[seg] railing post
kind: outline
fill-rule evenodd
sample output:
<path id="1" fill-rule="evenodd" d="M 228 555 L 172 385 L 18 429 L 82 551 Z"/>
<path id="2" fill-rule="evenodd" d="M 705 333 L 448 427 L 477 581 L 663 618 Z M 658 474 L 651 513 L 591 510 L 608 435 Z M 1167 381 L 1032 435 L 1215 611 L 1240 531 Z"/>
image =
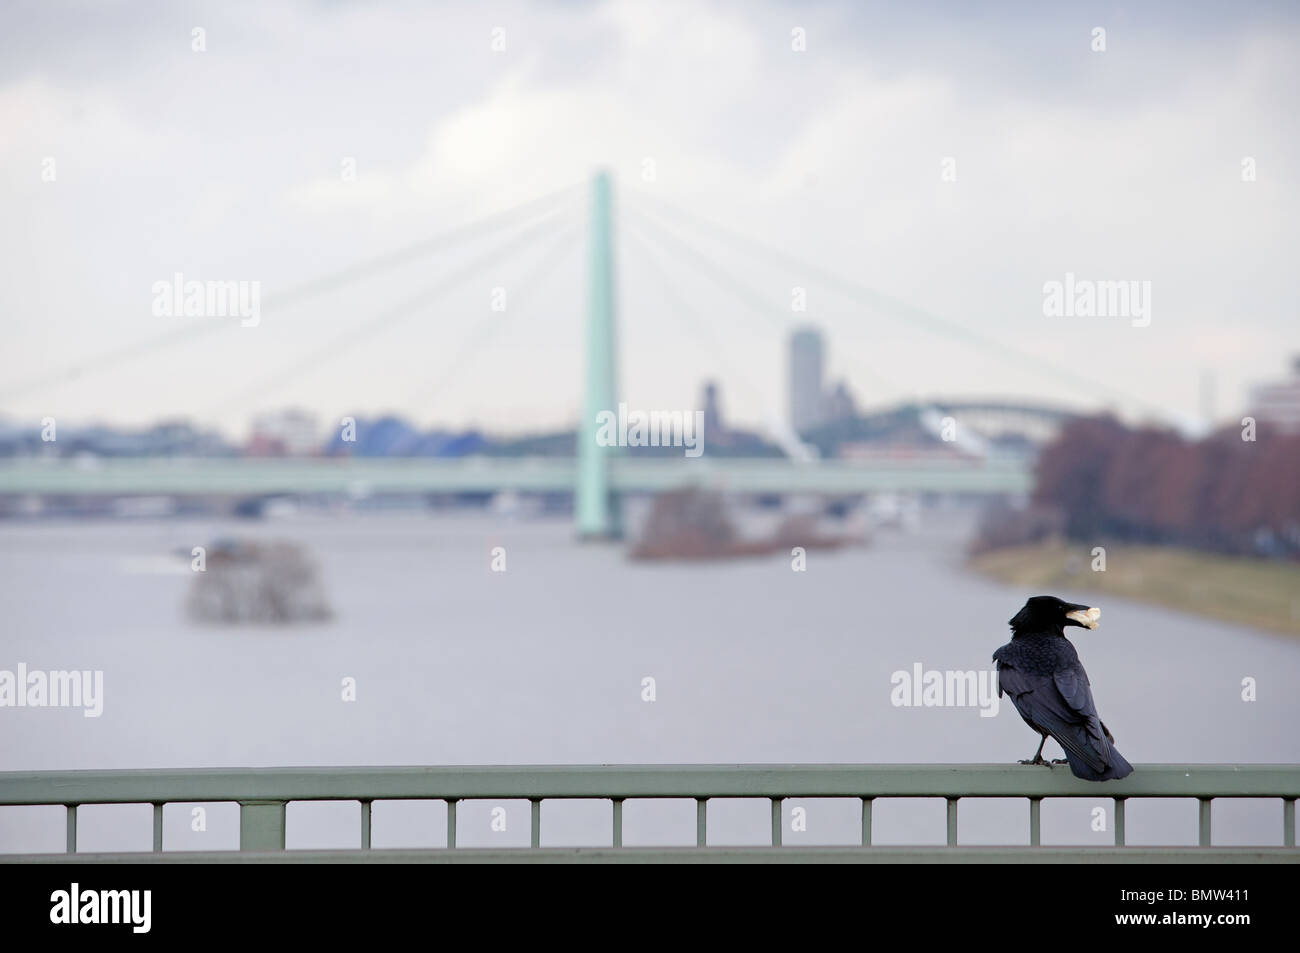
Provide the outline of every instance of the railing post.
<path id="1" fill-rule="evenodd" d="M 281 850 L 285 849 L 286 802 L 266 800 L 239 801 L 240 807 L 240 850 Z"/>
<path id="2" fill-rule="evenodd" d="M 613 810 L 612 846 L 616 848 L 622 847 L 622 842 L 623 798 L 612 798 Z"/>
<path id="3" fill-rule="evenodd" d="M 1114 797 L 1114 804 L 1115 808 L 1114 815 L 1114 840 L 1115 846 L 1120 847 L 1125 846 L 1125 803 L 1126 799 L 1122 797 Z"/>
<path id="4" fill-rule="evenodd" d="M 946 797 L 947 805 L 947 846 L 957 847 L 958 833 L 958 798 L 954 797 Z"/>
<path id="5" fill-rule="evenodd" d="M 541 799 L 530 799 L 531 805 L 531 847 L 538 848 L 540 844 L 541 804 Z"/>
<path id="6" fill-rule="evenodd" d="M 772 846 L 777 847 L 781 846 L 782 842 L 782 812 L 783 799 L 778 797 L 773 797 L 771 800 L 771 838 Z"/>
<path id="7" fill-rule="evenodd" d="M 1296 797 L 1283 797 L 1283 846 L 1288 847 L 1296 847 Z"/>
<path id="8" fill-rule="evenodd" d="M 1041 797 L 1029 797 L 1030 815 L 1030 846 L 1041 846 Z"/>
<path id="9" fill-rule="evenodd" d="M 65 805 L 66 809 L 66 853 L 75 853 L 77 848 L 77 804 Z"/>
<path id="10" fill-rule="evenodd" d="M 153 802 L 153 852 L 161 852 L 163 845 L 163 820 L 164 804 L 160 802 Z"/>
<path id="11" fill-rule="evenodd" d="M 457 799 L 452 798 L 446 800 L 447 810 L 447 848 L 456 848 L 457 806 Z"/>
<path id="12" fill-rule="evenodd" d="M 1201 847 L 1211 847 L 1211 820 L 1212 798 L 1203 797 L 1198 799 L 1199 803 L 1199 843 Z"/>
<path id="13" fill-rule="evenodd" d="M 371 834 L 372 802 L 369 800 L 360 800 L 361 814 L 361 849 L 370 849 L 371 845 Z"/>
<path id="14" fill-rule="evenodd" d="M 861 797 L 861 842 L 862 846 L 871 846 L 872 840 L 872 811 L 873 797 Z"/>
<path id="15" fill-rule="evenodd" d="M 707 798 L 697 797 L 697 838 L 696 845 L 701 848 L 707 845 Z"/>

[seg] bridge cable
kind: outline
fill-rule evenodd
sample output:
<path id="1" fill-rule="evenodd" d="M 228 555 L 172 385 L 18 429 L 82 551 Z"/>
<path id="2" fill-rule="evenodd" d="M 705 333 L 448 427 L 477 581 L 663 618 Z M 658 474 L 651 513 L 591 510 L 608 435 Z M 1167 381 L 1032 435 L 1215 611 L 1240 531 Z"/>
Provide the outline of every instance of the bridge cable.
<path id="1" fill-rule="evenodd" d="M 269 376 L 242 390 L 221 403 L 208 408 L 208 413 L 219 411 L 274 389 L 292 379 L 348 353 L 347 348 L 363 346 L 421 311 L 421 306 L 428 305 L 430 296 L 442 293 L 533 242 L 544 227 L 552 224 L 551 219 L 555 212 L 548 212 L 505 244 L 475 259 L 440 279 L 356 326 L 346 329 L 285 370 Z"/>
<path id="2" fill-rule="evenodd" d="M 658 232 L 661 241 L 674 246 L 682 258 L 697 269 L 707 274 L 712 282 L 738 298 L 751 309 L 771 321 L 784 332 L 789 330 L 788 318 L 783 312 L 778 318 L 771 301 L 756 293 L 746 284 L 715 263 L 706 255 L 694 249 L 663 226 L 639 210 L 634 210 L 639 220 L 650 225 Z M 866 374 L 875 382 L 896 389 L 901 389 L 893 382 L 869 367 Z"/>
<path id="3" fill-rule="evenodd" d="M 480 318 L 473 329 L 478 332 L 467 337 L 462 346 L 446 364 L 443 372 L 435 377 L 433 383 L 413 393 L 400 404 L 409 409 L 417 403 L 426 403 L 444 391 L 447 385 L 480 356 L 483 349 L 498 337 L 505 325 L 517 315 L 519 309 L 508 307 L 500 316 L 485 322 Z M 578 224 L 563 228 L 532 269 L 516 284 L 534 292 L 533 302 L 537 301 L 536 293 L 545 288 L 555 273 L 554 266 L 561 257 L 577 244 L 582 234 Z"/>
<path id="4" fill-rule="evenodd" d="M 653 278 L 657 280 L 655 290 L 668 300 L 670 306 L 667 310 L 679 319 L 679 324 L 694 337 L 702 352 L 722 366 L 728 376 L 739 381 L 746 392 L 761 406 L 764 400 L 763 395 L 764 391 L 756 386 L 748 374 L 738 368 L 727 356 L 726 351 L 711 332 L 707 321 L 698 309 L 679 293 L 666 268 L 662 249 L 634 224 L 629 228 L 628 233 L 645 254 L 637 259 L 648 263 Z"/>
<path id="5" fill-rule="evenodd" d="M 1058 379 L 1065 379 L 1095 396 L 1099 392 L 1104 392 L 1162 416 L 1169 416 L 1167 410 L 1115 387 L 1082 376 L 1070 369 L 1042 357 L 984 336 L 927 311 L 910 305 L 816 265 L 812 264 L 681 209 L 663 200 L 638 195 L 638 200 L 643 200 L 668 210 L 690 224 L 702 226 L 729 241 L 767 259 L 818 277 L 876 312 L 898 319 L 905 319 L 938 335 L 960 338 L 969 344 L 1007 359 L 1022 362 L 1025 368 L 1040 369 Z M 653 214 L 642 208 L 635 211 L 650 219 Z M 668 228 L 661 221 L 654 221 L 662 230 Z"/>
<path id="6" fill-rule="evenodd" d="M 539 210 L 560 205 L 581 186 L 574 184 L 500 212 L 463 224 L 443 233 L 370 258 L 335 272 L 311 279 L 266 297 L 266 303 L 282 308 L 295 306 L 316 296 L 381 273 L 434 251 L 509 227 Z M 44 389 L 52 385 L 74 381 L 138 359 L 148 354 L 190 341 L 197 341 L 229 326 L 225 322 L 206 320 L 201 323 L 174 328 L 144 341 L 108 351 L 37 378 L 22 382 L 0 393 L 0 400 Z"/>
<path id="7" fill-rule="evenodd" d="M 548 214 L 557 210 L 581 185 L 574 184 L 477 220 L 472 221 L 446 232 L 360 262 L 339 271 L 304 282 L 268 299 L 281 307 L 298 303 L 402 265 L 448 246 L 457 246 L 470 239 L 487 235 L 519 224 L 540 212 Z"/>

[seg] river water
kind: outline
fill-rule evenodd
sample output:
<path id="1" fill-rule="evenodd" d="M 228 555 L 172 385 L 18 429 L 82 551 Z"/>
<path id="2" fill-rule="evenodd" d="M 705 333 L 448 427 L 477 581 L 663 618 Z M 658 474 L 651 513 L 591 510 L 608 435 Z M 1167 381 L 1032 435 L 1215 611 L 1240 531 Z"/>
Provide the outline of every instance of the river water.
<path id="1" fill-rule="evenodd" d="M 1008 638 L 1006 622 L 1029 594 L 968 574 L 960 564 L 969 515 L 948 510 L 929 513 L 917 531 L 880 533 L 869 547 L 808 555 L 806 571 L 794 571 L 789 555 L 707 566 L 630 564 L 619 547 L 575 543 L 567 520 L 516 520 L 484 513 L 350 513 L 257 523 L 199 520 L 82 523 L 11 523 L 0 529 L 0 577 L 5 607 L 0 669 L 103 670 L 103 713 L 95 719 L 71 709 L 0 708 L 0 770 L 308 765 L 885 762 L 1004 763 L 1031 756 L 1037 740 L 1007 701 L 989 718 L 977 707 L 903 707 L 890 701 L 897 670 L 991 670 L 990 653 Z M 1132 603 L 1108 601 L 1098 631 L 1070 630 L 1091 677 L 1099 709 L 1130 762 L 1300 762 L 1300 644 L 1296 640 Z M 187 560 L 170 554 L 227 535 L 295 540 L 317 558 L 336 618 L 329 623 L 283 628 L 224 628 L 191 623 L 182 608 L 192 578 Z M 152 829 L 149 805 L 81 808 L 78 844 L 82 850 L 149 849 Z M 856 800 L 786 801 L 785 843 L 855 843 L 858 837 Z M 168 849 L 237 847 L 237 807 L 169 805 L 164 832 Z M 1110 799 L 1049 799 L 1043 806 L 1044 843 L 1111 844 Z M 874 830 L 877 843 L 944 843 L 944 802 L 923 799 L 876 801 Z M 376 803 L 375 846 L 437 846 L 445 841 L 442 802 Z M 288 833 L 290 847 L 356 846 L 360 841 L 357 804 L 291 804 Z M 460 845 L 525 845 L 529 839 L 527 802 L 475 802 L 460 806 Z M 625 806 L 625 844 L 694 843 L 694 803 L 650 800 Z M 1129 843 L 1195 844 L 1196 802 L 1130 801 L 1127 823 Z M 963 800 L 959 820 L 963 843 L 1028 843 L 1026 802 Z M 1215 843 L 1280 844 L 1281 808 L 1277 801 L 1216 801 Z M 543 844 L 608 844 L 609 802 L 545 802 Z M 62 850 L 64 811 L 54 808 L 0 808 L 0 852 Z M 767 801 L 714 801 L 709 807 L 710 843 L 765 843 L 770 833 Z M 1257 679 L 1257 701 L 1242 700 L 1242 679 Z M 491 569 L 495 547 L 505 549 L 505 572 Z M 795 807 L 803 807 L 806 830 L 792 830 Z M 344 679 L 355 679 L 355 700 L 344 700 Z"/>

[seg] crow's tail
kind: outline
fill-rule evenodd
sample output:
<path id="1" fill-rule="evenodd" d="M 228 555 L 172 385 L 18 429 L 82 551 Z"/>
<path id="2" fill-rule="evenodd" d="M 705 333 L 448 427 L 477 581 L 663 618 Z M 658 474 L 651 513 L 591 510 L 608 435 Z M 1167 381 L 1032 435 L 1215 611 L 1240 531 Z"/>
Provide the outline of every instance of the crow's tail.
<path id="1" fill-rule="evenodd" d="M 1107 745 L 1108 750 L 1103 755 L 1105 762 L 1104 770 L 1099 771 L 1066 748 L 1065 753 L 1073 774 L 1082 779 L 1092 781 L 1119 780 L 1132 773 L 1133 767 L 1113 746 Z"/>

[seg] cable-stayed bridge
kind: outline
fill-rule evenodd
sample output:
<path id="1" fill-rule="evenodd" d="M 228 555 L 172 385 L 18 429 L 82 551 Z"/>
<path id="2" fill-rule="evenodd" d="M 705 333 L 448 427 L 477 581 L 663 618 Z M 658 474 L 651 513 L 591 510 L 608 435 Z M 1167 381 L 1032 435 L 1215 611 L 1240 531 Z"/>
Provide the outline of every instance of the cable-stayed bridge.
<path id="1" fill-rule="evenodd" d="M 574 491 L 577 531 L 588 538 L 619 535 L 617 495 L 701 483 L 739 492 L 848 494 L 881 491 L 1016 494 L 1028 491 L 1032 479 L 1023 458 L 988 456 L 947 459 L 846 461 L 806 459 L 795 436 L 775 420 L 770 432 L 789 453 L 788 459 L 743 459 L 708 456 L 697 458 L 637 458 L 597 440 L 598 415 L 619 405 L 614 193 L 610 176 L 599 172 L 591 181 L 586 203 L 587 287 L 583 374 L 576 458 L 376 459 L 175 460 L 171 459 L 15 460 L 0 464 L 0 494 L 130 495 L 135 494 L 254 494 L 332 492 Z M 263 378 L 239 379 L 213 410 L 263 399 L 285 385 L 359 348 L 392 341 L 391 335 L 461 284 L 480 279 L 503 261 L 541 249 L 531 272 L 521 282 L 526 289 L 542 282 L 585 231 L 573 216 L 581 198 L 575 186 L 392 252 L 353 264 L 263 300 L 265 308 L 276 314 L 416 262 L 435 260 L 486 240 L 489 248 L 464 260 L 415 293 L 298 353 L 290 364 Z M 1057 366 L 971 329 L 907 304 L 658 199 L 635 195 L 627 204 L 623 233 L 637 255 L 654 269 L 673 317 L 725 364 L 725 350 L 711 334 L 708 320 L 675 286 L 668 262 L 688 267 L 782 337 L 790 331 L 790 314 L 754 291 L 752 275 L 728 266 L 700 242 L 708 236 L 769 270 L 784 269 L 835 290 L 868 312 L 951 340 L 990 361 L 1018 363 L 1093 395 L 1107 391 L 1069 366 Z M 166 350 L 203 343 L 229 324 L 205 319 L 186 323 L 143 343 L 125 347 L 0 393 L 0 399 L 121 368 Z M 935 401 L 928 403 L 928 415 L 1027 421 L 1051 429 L 1069 416 L 1063 409 L 1007 400 Z M 506 315 L 473 333 L 419 397 L 429 401 L 503 331 Z"/>

